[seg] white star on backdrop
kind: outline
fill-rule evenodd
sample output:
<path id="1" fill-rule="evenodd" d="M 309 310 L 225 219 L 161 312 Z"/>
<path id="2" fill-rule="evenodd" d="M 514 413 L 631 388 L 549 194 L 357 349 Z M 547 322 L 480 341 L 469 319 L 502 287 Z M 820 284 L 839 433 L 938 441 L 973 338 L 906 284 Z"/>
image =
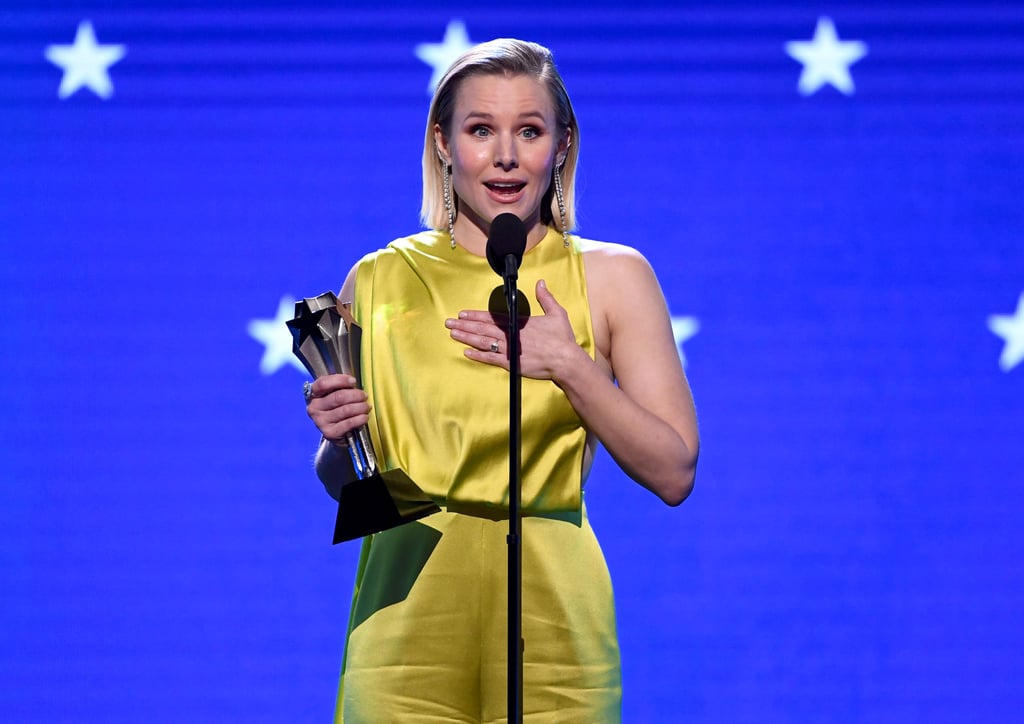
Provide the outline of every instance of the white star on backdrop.
<path id="1" fill-rule="evenodd" d="M 991 331 L 1002 338 L 1005 343 L 999 361 L 1000 368 L 1005 372 L 1009 372 L 1024 360 L 1024 291 L 1019 298 L 1016 311 L 1013 315 L 990 315 L 988 319 L 988 326 Z"/>
<path id="2" fill-rule="evenodd" d="M 680 357 L 685 368 L 687 361 L 683 347 L 683 343 L 692 337 L 698 332 L 700 327 L 698 319 L 692 316 L 672 316 L 671 320 L 673 335 L 678 348 Z"/>
<path id="3" fill-rule="evenodd" d="M 88 21 L 80 21 L 73 44 L 69 45 L 50 44 L 45 50 L 45 57 L 51 62 L 63 69 L 63 76 L 58 91 L 58 98 L 65 99 L 85 86 L 101 98 L 108 99 L 113 93 L 113 86 L 108 73 L 109 67 L 123 58 L 126 52 L 124 45 L 101 45 L 97 43 L 92 24 Z"/>
<path id="4" fill-rule="evenodd" d="M 847 95 L 854 94 L 854 84 L 848 67 L 864 57 L 868 53 L 867 45 L 860 41 L 839 41 L 832 19 L 826 17 L 819 17 L 812 41 L 790 41 L 785 44 L 786 53 L 804 66 L 798 82 L 799 92 L 803 95 L 811 95 L 826 84 L 830 84 L 838 90 Z"/>
<path id="5" fill-rule="evenodd" d="M 421 43 L 416 46 L 415 53 L 420 60 L 432 66 L 433 70 L 428 89 L 428 94 L 432 94 L 443 76 L 455 59 L 473 45 L 468 36 L 464 22 L 457 20 L 452 20 L 447 25 L 444 38 L 441 43 Z"/>
<path id="6" fill-rule="evenodd" d="M 303 373 L 308 374 L 300 361 L 292 352 L 293 338 L 285 323 L 294 317 L 295 301 L 291 296 L 282 296 L 274 319 L 253 319 L 248 324 L 248 334 L 264 345 L 265 349 L 260 362 L 260 370 L 263 375 L 270 375 L 289 363 Z"/>

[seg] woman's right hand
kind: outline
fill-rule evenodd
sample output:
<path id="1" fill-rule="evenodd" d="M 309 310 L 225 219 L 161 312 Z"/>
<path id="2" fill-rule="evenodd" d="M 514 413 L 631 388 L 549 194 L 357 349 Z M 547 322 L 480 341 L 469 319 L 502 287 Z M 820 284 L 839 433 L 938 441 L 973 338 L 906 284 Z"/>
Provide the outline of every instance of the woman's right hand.
<path id="1" fill-rule="evenodd" d="M 366 393 L 362 390 L 356 387 L 356 379 L 349 375 L 333 374 L 319 377 L 312 384 L 312 397 L 307 405 L 307 413 L 327 441 L 344 446 L 346 434 L 367 423 L 369 417 L 370 407 Z"/>

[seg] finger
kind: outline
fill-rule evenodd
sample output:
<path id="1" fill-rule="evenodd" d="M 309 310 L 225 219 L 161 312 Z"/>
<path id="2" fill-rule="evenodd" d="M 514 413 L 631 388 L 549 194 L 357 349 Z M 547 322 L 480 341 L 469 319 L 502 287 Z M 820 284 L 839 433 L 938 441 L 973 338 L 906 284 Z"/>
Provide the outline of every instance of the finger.
<path id="1" fill-rule="evenodd" d="M 347 405 L 340 407 L 317 411 L 310 415 L 320 426 L 335 425 L 340 424 L 355 418 L 364 418 L 368 416 L 370 412 L 370 406 L 365 403 L 356 403 L 351 405 Z"/>
<path id="2" fill-rule="evenodd" d="M 310 405 L 316 405 L 318 409 L 325 410 L 330 410 L 342 408 L 348 406 L 366 404 L 368 397 L 365 391 L 357 388 L 347 388 L 332 392 L 321 398 L 314 398 Z"/>
<path id="3" fill-rule="evenodd" d="M 447 320 L 446 326 L 454 338 L 462 340 L 468 340 L 472 341 L 475 338 L 485 338 L 490 339 L 501 338 L 505 335 L 502 329 L 493 324 L 474 322 L 465 322 L 458 320 Z"/>
<path id="4" fill-rule="evenodd" d="M 332 393 L 324 398 L 312 398 L 307 406 L 307 414 L 315 420 L 321 420 L 327 422 L 334 422 L 341 419 L 346 415 L 361 414 L 368 412 L 369 406 L 366 395 L 360 390 L 346 390 Z"/>
<path id="5" fill-rule="evenodd" d="M 332 374 L 319 377 L 312 383 L 312 390 L 314 398 L 323 397 L 337 390 L 354 388 L 356 384 L 356 379 L 350 375 L 338 374 Z"/>
<path id="6" fill-rule="evenodd" d="M 350 418 L 341 423 L 329 424 L 318 426 L 324 437 L 332 442 L 344 445 L 346 441 L 346 436 L 368 422 L 368 416 L 364 415 Z"/>
<path id="7" fill-rule="evenodd" d="M 536 289 L 536 296 L 545 314 L 549 314 L 555 312 L 564 310 L 547 287 L 545 281 L 542 279 L 537 282 Z"/>
<path id="8" fill-rule="evenodd" d="M 321 431 L 336 429 L 340 426 L 346 426 L 351 429 L 365 423 L 368 419 L 371 409 L 368 404 L 362 403 L 324 410 L 309 411 L 309 416 Z"/>
<path id="9" fill-rule="evenodd" d="M 460 320 L 493 324 L 499 324 L 498 316 L 488 311 L 476 310 L 463 310 L 458 313 L 458 319 Z"/>
<path id="10" fill-rule="evenodd" d="M 454 319 L 450 318 L 445 320 L 445 326 L 451 330 L 458 330 L 464 333 L 493 337 L 497 336 L 501 336 L 503 327 L 499 326 L 490 314 L 481 319 L 458 318 Z"/>
<path id="11" fill-rule="evenodd" d="M 482 351 L 487 351 L 493 353 L 498 353 L 504 345 L 503 340 L 503 335 L 498 331 L 493 329 L 483 334 L 467 331 L 461 328 L 453 328 L 450 332 L 451 339 Z"/>
<path id="12" fill-rule="evenodd" d="M 464 351 L 464 355 L 470 359 L 492 365 L 508 369 L 509 365 L 507 357 L 507 352 L 502 344 L 502 349 L 498 352 L 485 351 L 472 347 L 467 347 Z"/>

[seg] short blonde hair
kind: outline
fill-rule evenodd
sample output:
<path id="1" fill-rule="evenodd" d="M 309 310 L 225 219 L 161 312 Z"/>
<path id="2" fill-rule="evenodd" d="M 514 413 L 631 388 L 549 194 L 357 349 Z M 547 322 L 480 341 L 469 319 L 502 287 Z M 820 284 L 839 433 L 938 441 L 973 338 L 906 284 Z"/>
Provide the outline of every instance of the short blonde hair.
<path id="1" fill-rule="evenodd" d="M 496 39 L 473 47 L 457 58 L 439 82 L 433 96 L 427 120 L 422 162 L 423 184 L 421 219 L 426 226 L 435 229 L 447 228 L 449 222 L 443 198 L 442 181 L 442 160 L 435 143 L 434 128 L 439 125 L 446 137 L 450 137 L 451 125 L 457 94 L 462 81 L 469 76 L 484 75 L 527 76 L 541 81 L 550 92 L 559 129 L 568 136 L 570 143 L 563 163 L 555 168 L 554 173 L 560 173 L 565 207 L 565 223 L 567 231 L 575 228 L 575 179 L 579 150 L 579 128 L 573 108 L 563 81 L 555 66 L 551 52 L 539 44 L 513 39 Z M 541 222 L 551 226 L 560 215 L 552 182 L 541 201 Z M 452 202 L 457 206 L 457 197 L 452 189 Z"/>

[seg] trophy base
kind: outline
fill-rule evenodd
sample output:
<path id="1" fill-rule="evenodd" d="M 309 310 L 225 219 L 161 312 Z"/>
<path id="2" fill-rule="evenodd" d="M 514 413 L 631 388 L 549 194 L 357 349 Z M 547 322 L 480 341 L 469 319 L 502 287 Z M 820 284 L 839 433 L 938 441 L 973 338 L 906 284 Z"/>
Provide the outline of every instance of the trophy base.
<path id="1" fill-rule="evenodd" d="M 376 474 L 364 479 L 356 480 L 343 486 L 341 490 L 333 540 L 334 544 L 359 538 L 393 528 L 441 511 L 440 507 L 426 496 L 402 470 L 396 469 Z"/>

